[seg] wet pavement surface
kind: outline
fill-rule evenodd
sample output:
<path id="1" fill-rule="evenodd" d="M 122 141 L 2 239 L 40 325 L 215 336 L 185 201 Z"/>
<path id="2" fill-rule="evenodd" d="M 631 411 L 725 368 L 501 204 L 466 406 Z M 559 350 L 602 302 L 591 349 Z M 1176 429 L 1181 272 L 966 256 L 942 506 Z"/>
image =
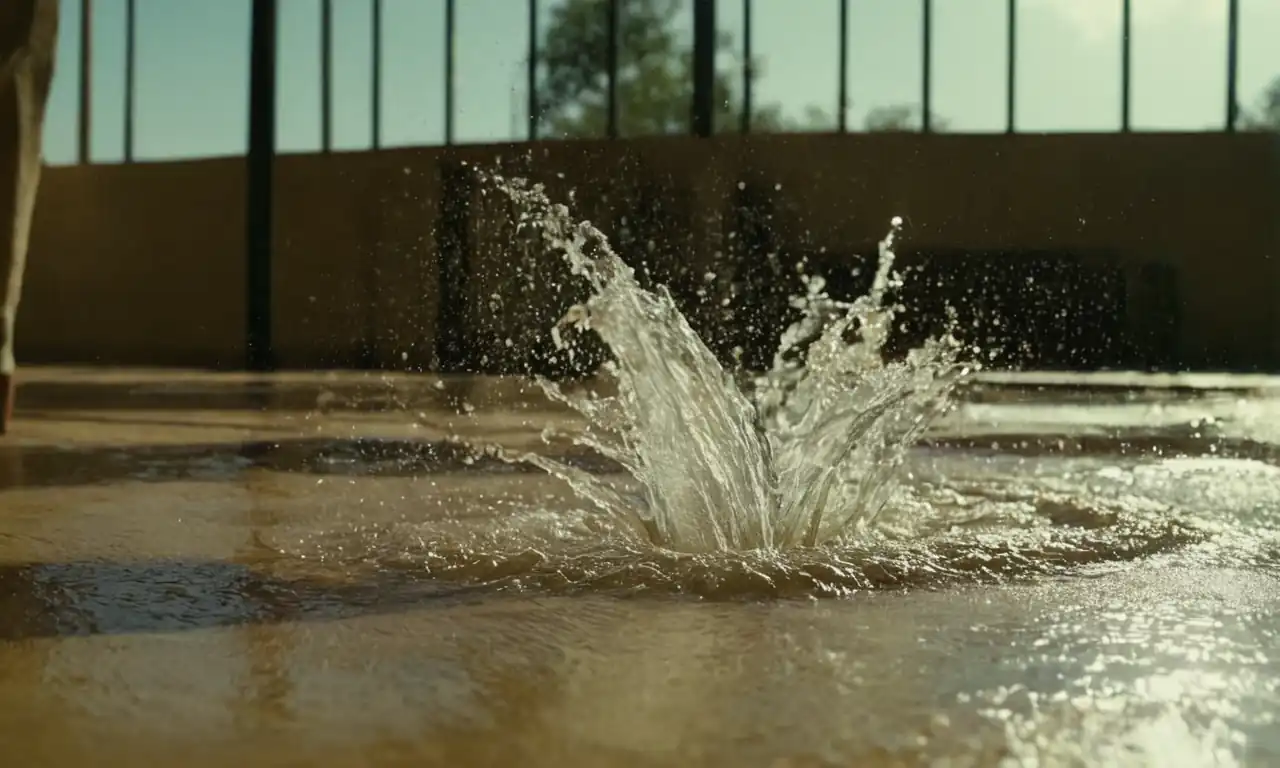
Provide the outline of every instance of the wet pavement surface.
<path id="1" fill-rule="evenodd" d="M 1177 391 L 1108 383 L 1105 389 L 1005 381 L 980 388 L 913 454 L 903 520 L 936 520 L 895 538 L 769 565 L 744 559 L 703 561 L 572 548 L 603 534 L 558 480 L 461 448 L 456 441 L 553 452 L 596 474 L 617 471 L 605 460 L 539 437 L 548 420 L 571 428 L 572 420 L 502 383 L 417 377 L 286 375 L 275 377 L 44 370 L 25 380 L 16 427 L 0 444 L 0 742 L 11 765 L 1024 765 L 1275 765 L 1280 759 L 1280 400 L 1269 380 L 1222 379 Z"/>

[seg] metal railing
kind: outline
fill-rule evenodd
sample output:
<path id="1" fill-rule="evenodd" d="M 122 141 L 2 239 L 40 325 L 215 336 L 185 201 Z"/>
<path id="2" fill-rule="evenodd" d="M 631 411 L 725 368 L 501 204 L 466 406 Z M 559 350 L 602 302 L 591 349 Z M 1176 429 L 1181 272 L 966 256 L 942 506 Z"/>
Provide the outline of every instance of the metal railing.
<path id="1" fill-rule="evenodd" d="M 250 81 L 246 197 L 246 366 L 253 371 L 273 368 L 271 267 L 273 170 L 276 147 L 276 68 L 279 0 L 252 0 Z M 709 137 L 713 130 L 716 39 L 716 0 L 693 0 L 693 55 L 690 133 Z M 329 151 L 333 144 L 333 0 L 317 0 L 320 4 L 321 151 Z M 606 136 L 617 137 L 619 125 L 619 16 L 624 0 L 600 0 L 607 26 L 605 66 L 607 81 Z M 89 162 L 92 0 L 80 0 L 80 79 L 77 157 L 82 164 Z M 125 0 L 124 161 L 134 160 L 135 138 L 136 0 Z M 381 145 L 382 114 L 383 0 L 370 0 L 372 17 L 371 115 L 372 147 Z M 455 80 L 455 28 L 457 0 L 444 0 L 444 144 L 454 144 Z M 1239 121 L 1237 74 L 1240 0 L 1228 0 L 1225 131 L 1237 131 Z M 926 133 L 936 128 L 932 123 L 933 0 L 919 0 L 922 4 L 921 44 L 923 73 L 920 84 L 921 130 Z M 540 139 L 538 79 L 538 0 L 528 0 L 529 17 L 527 71 L 529 94 L 527 140 Z M 1122 5 L 1120 131 L 1131 130 L 1133 0 L 1118 0 Z M 1017 39 L 1018 0 L 1007 0 L 1006 132 L 1016 132 Z M 750 132 L 752 109 L 752 0 L 742 0 L 743 23 L 740 131 Z M 849 0 L 838 0 L 839 19 L 838 132 L 848 132 Z"/>
<path id="2" fill-rule="evenodd" d="M 694 0 L 694 60 L 695 94 L 690 132 L 707 136 L 713 128 L 708 122 L 712 113 L 710 82 L 714 79 L 717 0 Z M 80 0 L 79 48 L 80 54 L 76 157 L 81 164 L 89 162 L 91 123 L 93 0 Z M 320 16 L 320 151 L 330 151 L 333 146 L 333 0 L 318 0 Z M 125 0 L 123 160 L 130 163 L 135 157 L 137 0 Z M 625 0 L 600 0 L 601 12 L 607 15 L 608 43 L 603 67 L 608 80 L 606 137 L 618 136 L 619 14 L 625 11 Z M 455 143 L 456 81 L 455 52 L 457 0 L 444 0 L 443 96 L 443 144 Z M 382 145 L 383 1 L 369 0 L 372 30 L 370 71 L 371 83 L 370 125 L 372 149 Z M 933 131 L 934 0 L 918 0 L 921 4 L 921 39 L 920 130 L 927 133 Z M 1226 89 L 1223 130 L 1232 133 L 1239 128 L 1238 71 L 1240 0 L 1227 0 Z M 540 0 L 528 0 L 528 54 L 525 60 L 528 99 L 526 140 L 540 140 L 538 84 Z M 753 99 L 752 0 L 718 0 L 722 3 L 741 2 L 743 31 L 740 47 L 741 66 L 739 132 L 750 133 Z M 1017 132 L 1018 21 L 1019 0 L 1007 0 L 1006 20 L 1005 131 Z M 1126 133 L 1132 126 L 1132 54 L 1133 0 L 1117 0 L 1121 17 L 1121 68 L 1119 130 Z M 850 0 L 837 0 L 839 68 L 836 131 L 848 133 Z M 253 43 L 270 46 L 270 56 L 275 57 L 275 40 Z M 252 34 L 265 34 L 259 27 Z"/>

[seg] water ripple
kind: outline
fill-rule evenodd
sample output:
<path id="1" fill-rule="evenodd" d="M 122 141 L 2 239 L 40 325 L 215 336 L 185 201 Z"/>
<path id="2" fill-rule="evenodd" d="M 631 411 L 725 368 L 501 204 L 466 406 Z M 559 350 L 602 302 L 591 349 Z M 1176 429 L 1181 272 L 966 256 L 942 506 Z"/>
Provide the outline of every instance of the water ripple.
<path id="1" fill-rule="evenodd" d="M 964 583 L 1002 583 L 1086 572 L 1092 567 L 1126 563 L 1206 541 L 1209 534 L 1184 522 L 1150 515 L 1110 512 L 1110 520 L 1095 511 L 1077 509 L 1065 518 L 1060 507 L 1053 510 L 1059 517 L 1041 517 L 1025 527 L 976 528 L 958 524 L 951 530 L 923 537 L 901 538 L 884 531 L 812 548 L 681 554 L 627 538 L 621 530 L 562 542 L 488 534 L 470 539 L 445 535 L 419 524 L 364 525 L 301 536 L 279 550 L 289 556 L 345 568 L 412 573 L 424 579 L 506 592 L 563 594 L 602 593 L 621 596 L 682 595 L 714 600 L 839 597 L 865 590 L 940 587 Z"/>

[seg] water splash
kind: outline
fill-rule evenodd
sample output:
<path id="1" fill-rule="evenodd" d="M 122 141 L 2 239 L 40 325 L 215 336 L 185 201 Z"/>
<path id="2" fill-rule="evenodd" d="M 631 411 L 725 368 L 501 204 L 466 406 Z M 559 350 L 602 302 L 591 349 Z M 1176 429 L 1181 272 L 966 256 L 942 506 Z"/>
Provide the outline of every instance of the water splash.
<path id="1" fill-rule="evenodd" d="M 1060 488 L 1054 482 L 995 481 L 983 473 L 964 482 L 912 482 L 895 498 L 885 521 L 856 540 L 836 541 L 810 548 L 686 553 L 627 537 L 625 524 L 588 510 L 566 507 L 574 500 L 552 495 L 529 500 L 527 486 L 478 497 L 440 498 L 441 510 L 479 504 L 487 510 L 478 524 L 470 514 L 454 520 L 380 522 L 361 518 L 348 524 L 290 527 L 272 532 L 264 544 L 289 558 L 279 565 L 298 577 L 320 577 L 336 568 L 356 583 L 377 583 L 379 590 L 417 594 L 421 588 L 448 593 L 610 594 L 627 597 L 681 595 L 713 600 L 843 597 L 860 591 L 972 584 L 1007 584 L 1072 573 L 1106 573 L 1125 569 L 1138 560 L 1167 555 L 1172 562 L 1254 566 L 1276 562 L 1275 548 L 1260 552 L 1256 538 L 1246 542 L 1213 542 L 1212 526 L 1222 508 L 1183 520 L 1172 516 L 1167 504 L 1121 491 L 1101 496 Z"/>
<path id="2" fill-rule="evenodd" d="M 611 482 L 545 456 L 530 454 L 518 457 L 565 480 L 579 495 L 657 546 L 686 553 L 811 547 L 859 532 L 875 519 L 896 488 L 905 451 L 944 407 L 962 369 L 955 362 L 955 343 L 948 338 L 931 341 L 900 362 L 886 363 L 881 354 L 898 308 L 885 304 L 886 292 L 895 285 L 893 245 L 901 220 L 880 245 L 879 266 L 869 293 L 849 303 L 829 298 L 820 278 L 807 278 L 807 293 L 793 300 L 802 317 L 783 333 L 772 370 L 757 379 L 750 393 L 740 388 L 690 326 L 665 287 L 647 291 L 638 283 L 633 269 L 614 253 L 604 235 L 588 222 L 575 222 L 566 206 L 551 203 L 540 185 L 495 176 L 490 179 L 522 208 L 519 226 L 537 228 L 548 245 L 563 254 L 573 274 L 586 279 L 592 292 L 587 303 L 573 307 L 553 332 L 557 346 L 572 357 L 573 345 L 562 331 L 567 327 L 597 333 L 613 353 L 602 373 L 616 385 L 616 395 L 568 394 L 547 379 L 538 381 L 548 396 L 577 410 L 589 424 L 576 441 L 620 463 L 639 482 L 640 494 L 620 492 Z"/>

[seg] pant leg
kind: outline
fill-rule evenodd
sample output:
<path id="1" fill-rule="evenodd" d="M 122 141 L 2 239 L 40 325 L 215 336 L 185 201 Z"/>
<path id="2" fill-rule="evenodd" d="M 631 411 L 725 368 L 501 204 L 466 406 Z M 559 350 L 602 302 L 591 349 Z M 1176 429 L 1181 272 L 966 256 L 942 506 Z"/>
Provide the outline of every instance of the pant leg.
<path id="1" fill-rule="evenodd" d="M 12 376 L 15 363 L 13 354 L 14 332 L 34 208 L 42 163 L 42 137 L 46 105 L 52 80 L 56 42 L 58 0 L 0 0 L 0 375 L 6 379 Z"/>

